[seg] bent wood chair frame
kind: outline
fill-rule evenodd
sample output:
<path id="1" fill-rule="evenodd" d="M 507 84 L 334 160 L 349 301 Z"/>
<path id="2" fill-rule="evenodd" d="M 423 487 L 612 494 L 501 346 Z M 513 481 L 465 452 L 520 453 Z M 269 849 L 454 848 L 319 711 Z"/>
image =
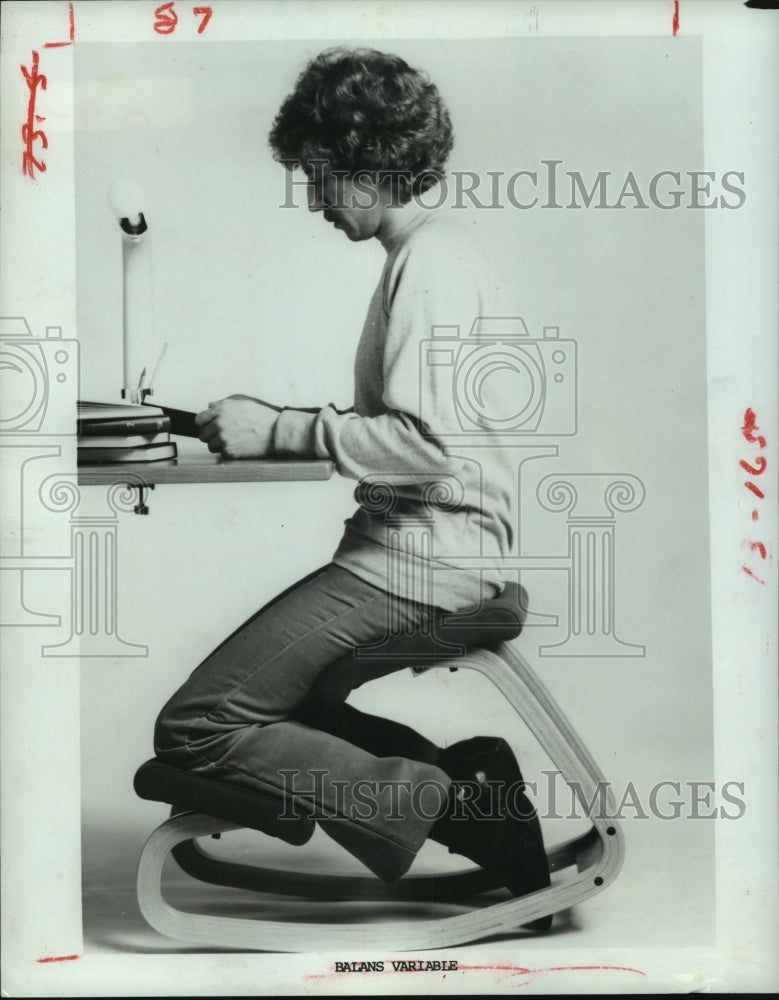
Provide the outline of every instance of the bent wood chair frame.
<path id="1" fill-rule="evenodd" d="M 192 811 L 176 814 L 154 831 L 146 843 L 139 862 L 137 886 L 140 909 L 147 922 L 160 933 L 183 942 L 234 949 L 292 952 L 336 950 L 358 947 L 363 951 L 372 949 L 421 950 L 451 946 L 514 931 L 534 921 L 578 904 L 609 886 L 619 872 L 624 857 L 624 839 L 617 821 L 602 812 L 613 813 L 613 808 L 597 811 L 596 802 L 603 803 L 602 790 L 608 787 L 601 771 L 557 704 L 521 654 L 508 641 L 487 649 L 474 649 L 448 666 L 481 672 L 503 693 L 572 789 L 592 827 L 587 832 L 552 849 L 547 855 L 553 883 L 545 889 L 455 915 L 419 920 L 319 924 L 208 915 L 178 910 L 162 897 L 162 869 L 171 851 L 183 870 L 206 883 L 311 899 L 352 900 L 466 901 L 471 896 L 497 888 L 496 882 L 480 869 L 436 876 L 409 876 L 388 887 L 373 877 L 329 876 L 280 871 L 220 860 L 202 851 L 195 839 L 239 828 L 237 824 Z"/>

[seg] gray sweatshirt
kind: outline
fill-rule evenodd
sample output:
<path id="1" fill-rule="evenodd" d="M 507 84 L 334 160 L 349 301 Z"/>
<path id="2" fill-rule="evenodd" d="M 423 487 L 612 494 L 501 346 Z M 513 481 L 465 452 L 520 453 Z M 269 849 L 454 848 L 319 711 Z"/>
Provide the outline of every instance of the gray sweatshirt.
<path id="1" fill-rule="evenodd" d="M 468 397 L 480 383 L 461 378 L 474 343 L 468 336 L 477 317 L 507 316 L 492 270 L 468 230 L 446 212 L 419 210 L 407 206 L 411 220 L 384 244 L 388 257 L 369 307 L 355 359 L 355 393 L 353 410 L 341 413 L 329 405 L 316 412 L 283 409 L 275 425 L 273 447 L 277 456 L 332 458 L 340 474 L 360 481 L 355 497 L 361 505 L 350 519 L 332 561 L 377 587 L 452 611 L 495 595 L 502 587 L 501 557 L 510 553 L 514 512 L 510 509 L 517 479 L 516 457 L 475 423 Z M 468 557 L 487 557 L 478 568 L 467 567 Z"/>

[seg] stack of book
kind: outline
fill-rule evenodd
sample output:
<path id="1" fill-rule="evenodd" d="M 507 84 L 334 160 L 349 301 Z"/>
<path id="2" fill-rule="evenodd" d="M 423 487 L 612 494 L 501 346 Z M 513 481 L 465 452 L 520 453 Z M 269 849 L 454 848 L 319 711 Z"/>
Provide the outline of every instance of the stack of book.
<path id="1" fill-rule="evenodd" d="M 79 401 L 77 417 L 77 460 L 79 465 L 90 465 L 102 463 L 151 462 L 175 459 L 177 454 L 176 444 L 170 440 L 171 421 L 161 408 L 144 405 L 101 403 Z"/>

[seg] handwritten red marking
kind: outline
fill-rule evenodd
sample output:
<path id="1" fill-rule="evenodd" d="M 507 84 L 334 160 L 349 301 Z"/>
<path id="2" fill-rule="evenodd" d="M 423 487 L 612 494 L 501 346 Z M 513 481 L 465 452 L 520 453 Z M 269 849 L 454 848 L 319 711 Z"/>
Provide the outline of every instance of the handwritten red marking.
<path id="1" fill-rule="evenodd" d="M 742 570 L 748 575 L 759 583 L 765 586 L 765 580 L 757 576 L 750 568 L 743 564 Z"/>
<path id="2" fill-rule="evenodd" d="M 680 5 L 679 0 L 675 0 L 674 5 L 674 11 L 672 25 L 672 30 L 674 38 L 678 33 L 680 24 L 679 21 L 679 9 Z"/>
<path id="3" fill-rule="evenodd" d="M 760 499 L 765 498 L 765 494 L 754 484 L 748 481 L 743 484 Z"/>
<path id="4" fill-rule="evenodd" d="M 764 436 L 760 435 L 756 435 L 752 432 L 759 430 L 756 424 L 756 416 L 753 409 L 749 408 L 745 411 L 744 422 L 742 429 L 743 436 L 751 443 L 757 442 L 762 450 L 766 445 L 766 440 Z"/>
<path id="5" fill-rule="evenodd" d="M 212 16 L 212 9 L 210 6 L 194 7 L 192 13 L 196 16 L 203 16 L 203 20 L 199 25 L 197 30 L 198 34 L 202 34 L 206 27 Z"/>
<path id="6" fill-rule="evenodd" d="M 39 53 L 33 50 L 30 71 L 24 65 L 20 67 L 27 83 L 29 94 L 27 114 L 27 121 L 23 124 L 21 132 L 25 146 L 22 163 L 23 174 L 34 179 L 36 170 L 46 172 L 46 164 L 34 154 L 34 144 L 39 141 L 45 150 L 49 145 L 44 131 L 36 128 L 34 123 L 44 121 L 44 117 L 36 114 L 35 110 L 36 94 L 39 86 L 44 91 L 47 87 L 47 80 L 45 75 L 39 73 Z"/>
<path id="7" fill-rule="evenodd" d="M 171 34 L 175 29 L 178 22 L 178 16 L 174 10 L 174 2 L 166 2 L 155 9 L 155 14 L 156 20 L 153 26 L 155 31 L 159 34 L 166 35 Z"/>
<path id="8" fill-rule="evenodd" d="M 37 959 L 37 963 L 46 963 L 66 961 L 77 960 L 82 956 L 75 954 L 71 955 L 61 956 L 45 957 Z"/>
<path id="9" fill-rule="evenodd" d="M 508 976 L 518 976 L 531 977 L 542 973 L 589 971 L 625 972 L 645 977 L 645 973 L 641 970 L 629 967 L 602 965 L 585 965 L 557 966 L 534 968 L 510 965 L 459 965 L 454 972 L 467 971 L 483 971 L 504 973 Z M 389 966 L 385 963 L 384 972 L 375 971 L 362 973 L 363 976 L 372 974 L 383 975 L 387 972 L 401 974 L 413 974 L 416 970 L 394 969 L 390 960 Z M 305 978 L 310 980 L 331 979 L 338 975 L 334 972 L 320 974 L 308 974 Z M 395 960 L 400 964 L 401 960 Z"/>
<path id="10" fill-rule="evenodd" d="M 44 47 L 49 48 L 53 48 L 73 45 L 75 38 L 75 24 L 73 3 L 69 2 L 69 41 L 51 42 L 45 43 Z"/>
<path id="11" fill-rule="evenodd" d="M 744 415 L 744 422 L 742 428 L 742 434 L 747 441 L 758 444 L 761 450 L 766 447 L 766 438 L 758 433 L 756 413 L 750 408 L 746 408 Z M 743 459 L 739 461 L 740 466 L 752 476 L 758 476 L 763 474 L 767 467 L 767 459 L 762 455 L 758 455 L 753 465 Z M 757 551 L 763 561 L 768 558 L 768 551 L 766 545 L 761 541 L 752 541 L 745 539 L 742 542 L 742 547 L 747 546 L 752 552 Z M 764 492 L 753 482 L 747 481 L 743 485 L 761 500 L 765 498 Z M 765 581 L 746 565 L 742 565 L 742 570 L 759 583 L 765 584 Z M 759 512 L 756 507 L 751 513 L 752 522 L 756 522 L 759 518 Z"/>
<path id="12" fill-rule="evenodd" d="M 557 966 L 533 968 L 520 966 L 504 965 L 458 965 L 458 971 L 486 971 L 504 973 L 504 978 L 517 976 L 524 977 L 525 981 L 521 984 L 515 985 L 527 985 L 534 976 L 546 973 L 587 971 L 626 972 L 644 977 L 644 971 L 630 967 L 599 965 L 585 965 Z"/>
<path id="13" fill-rule="evenodd" d="M 742 459 L 739 463 L 743 469 L 752 475 L 760 475 L 765 471 L 767 463 L 764 456 L 761 455 L 757 457 L 757 463 L 754 467 Z"/>
<path id="14" fill-rule="evenodd" d="M 645 976 L 645 973 L 641 970 L 629 967 L 602 965 L 584 965 L 558 966 L 535 968 L 507 965 L 458 965 L 458 970 L 479 971 L 508 971 L 513 973 L 524 974 L 546 972 L 571 971 L 623 971 Z"/>

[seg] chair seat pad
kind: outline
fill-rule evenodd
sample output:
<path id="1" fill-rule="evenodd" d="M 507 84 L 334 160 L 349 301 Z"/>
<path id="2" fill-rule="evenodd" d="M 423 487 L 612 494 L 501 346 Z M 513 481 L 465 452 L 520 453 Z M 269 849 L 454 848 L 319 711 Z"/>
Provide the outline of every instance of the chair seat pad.
<path id="1" fill-rule="evenodd" d="M 314 832 L 314 823 L 295 801 L 268 792 L 249 790 L 166 764 L 155 758 L 144 762 L 135 774 L 134 787 L 138 796 L 147 800 L 164 802 L 183 810 L 199 812 L 274 836 L 290 844 L 299 845 L 306 843 Z"/>
<path id="2" fill-rule="evenodd" d="M 355 654 L 367 670 L 371 666 L 394 663 L 394 670 L 407 666 L 417 671 L 426 669 L 436 661 L 455 659 L 474 649 L 490 648 L 520 636 L 527 613 L 527 592 L 515 583 L 508 583 L 500 595 L 477 605 L 454 612 L 435 609 L 429 629 L 424 633 L 391 636 L 372 650 L 361 648 Z"/>

